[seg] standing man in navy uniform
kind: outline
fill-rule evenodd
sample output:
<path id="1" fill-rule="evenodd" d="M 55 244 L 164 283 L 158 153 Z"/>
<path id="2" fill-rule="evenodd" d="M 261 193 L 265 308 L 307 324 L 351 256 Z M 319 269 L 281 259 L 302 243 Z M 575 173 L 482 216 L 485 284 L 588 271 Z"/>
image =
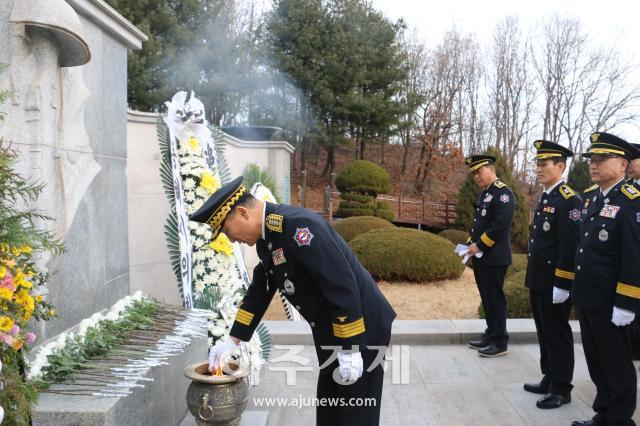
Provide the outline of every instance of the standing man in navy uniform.
<path id="1" fill-rule="evenodd" d="M 597 393 L 592 406 L 596 413 L 593 418 L 585 421 L 573 421 L 572 426 L 591 425 L 634 425 L 632 417 L 636 407 L 637 378 L 632 359 L 632 353 L 628 326 L 634 319 L 640 305 L 640 192 L 633 186 L 625 182 L 625 175 L 629 162 L 640 157 L 640 151 L 622 139 L 607 133 L 592 133 L 591 144 L 584 156 L 589 158 L 589 170 L 592 181 L 597 185 L 585 192 L 584 208 L 588 211 L 583 217 L 576 257 L 575 277 L 572 292 L 573 303 L 578 307 L 583 347 L 591 379 L 596 386 Z"/>
<path id="2" fill-rule="evenodd" d="M 582 201 L 570 187 L 564 183 L 562 176 L 566 169 L 566 159 L 574 155 L 570 150 L 556 143 L 543 140 L 538 140 L 533 143 L 537 151 L 535 158 L 538 183 L 545 187 L 534 215 L 529 237 L 528 261 L 525 285 L 529 290 L 531 308 L 536 327 L 540 349 L 540 365 L 543 377 L 540 383 L 523 385 L 526 391 L 545 395 L 535 403 L 539 408 L 548 409 L 556 408 L 571 401 L 571 395 L 574 364 L 573 338 L 569 320 L 571 309 L 570 292 L 574 276 L 574 262 L 580 224 Z"/>
<path id="3" fill-rule="evenodd" d="M 630 162 L 627 174 L 629 178 L 626 182 L 634 186 L 640 190 L 640 159 L 635 159 Z M 640 151 L 640 144 L 631 144 Z"/>
<path id="4" fill-rule="evenodd" d="M 506 326 L 507 311 L 503 288 L 506 271 L 512 260 L 511 251 L 511 226 L 515 209 L 515 197 L 511 190 L 497 178 L 495 166 L 495 157 L 488 155 L 473 155 L 465 159 L 475 183 L 483 189 L 476 203 L 476 209 L 473 226 L 468 241 L 470 245 L 468 254 L 472 256 L 473 269 L 485 314 L 487 327 L 481 339 L 468 341 L 468 346 L 478 350 L 479 355 L 485 357 L 495 357 L 507 354 L 508 336 Z"/>
<path id="5" fill-rule="evenodd" d="M 384 370 L 380 362 L 390 340 L 392 320 L 397 316 L 371 276 L 358 260 L 345 242 L 322 217 L 302 208 L 263 202 L 252 197 L 242 185 L 242 176 L 218 189 L 190 219 L 211 225 L 214 238 L 223 231 L 232 242 L 238 241 L 250 245 L 256 244 L 260 262 L 254 270 L 253 280 L 238 310 L 228 339 L 213 346 L 210 352 L 210 368 L 217 368 L 222 356 L 234 350 L 241 341 L 249 341 L 269 305 L 276 290 L 280 290 L 310 324 L 320 366 L 327 365 L 319 371 L 317 398 L 342 398 L 346 405 L 351 398 L 375 398 L 376 406 L 321 406 L 322 400 L 317 407 L 317 425 L 378 425 Z"/>

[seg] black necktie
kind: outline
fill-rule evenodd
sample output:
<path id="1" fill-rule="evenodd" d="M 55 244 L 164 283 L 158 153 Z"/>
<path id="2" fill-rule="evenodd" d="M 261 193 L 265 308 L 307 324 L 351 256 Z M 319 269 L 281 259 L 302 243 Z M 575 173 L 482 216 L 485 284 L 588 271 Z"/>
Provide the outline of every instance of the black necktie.
<path id="1" fill-rule="evenodd" d="M 594 212 L 599 212 L 602 208 L 604 204 L 604 196 L 602 192 L 600 190 L 597 196 L 594 208 Z"/>

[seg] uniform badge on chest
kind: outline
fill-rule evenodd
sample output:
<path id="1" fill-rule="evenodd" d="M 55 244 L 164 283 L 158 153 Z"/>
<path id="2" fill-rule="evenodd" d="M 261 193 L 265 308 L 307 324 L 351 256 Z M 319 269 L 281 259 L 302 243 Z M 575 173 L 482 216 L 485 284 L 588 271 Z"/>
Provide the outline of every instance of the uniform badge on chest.
<path id="1" fill-rule="evenodd" d="M 297 228 L 293 238 L 299 247 L 306 246 L 310 246 L 311 242 L 314 237 L 308 226 L 303 228 Z"/>
<path id="2" fill-rule="evenodd" d="M 549 222 L 547 221 L 546 220 L 543 224 L 543 229 L 546 233 L 547 232 L 551 229 L 551 226 Z"/>
<path id="3" fill-rule="evenodd" d="M 483 201 L 484 202 L 490 202 L 492 200 L 493 196 L 492 194 L 487 194 Z"/>
<path id="4" fill-rule="evenodd" d="M 284 289 L 286 294 L 289 295 L 293 295 L 295 292 L 295 287 L 293 282 L 287 278 L 284 282 Z"/>
<path id="5" fill-rule="evenodd" d="M 484 216 L 482 217 L 486 216 L 487 212 L 487 211 L 484 207 L 481 212 L 481 216 Z"/>
<path id="6" fill-rule="evenodd" d="M 275 249 L 272 253 L 273 264 L 277 266 L 286 263 L 286 259 L 282 248 Z"/>
<path id="7" fill-rule="evenodd" d="M 601 209 L 600 214 L 600 216 L 608 218 L 615 218 L 620 208 L 619 206 L 611 205 L 606 205 Z"/>
<path id="8" fill-rule="evenodd" d="M 552 214 L 555 213 L 555 207 L 551 206 L 547 206 L 543 208 L 543 212 Z"/>
<path id="9" fill-rule="evenodd" d="M 601 242 L 606 242 L 608 239 L 608 232 L 604 229 L 603 229 L 599 232 L 598 237 Z"/>

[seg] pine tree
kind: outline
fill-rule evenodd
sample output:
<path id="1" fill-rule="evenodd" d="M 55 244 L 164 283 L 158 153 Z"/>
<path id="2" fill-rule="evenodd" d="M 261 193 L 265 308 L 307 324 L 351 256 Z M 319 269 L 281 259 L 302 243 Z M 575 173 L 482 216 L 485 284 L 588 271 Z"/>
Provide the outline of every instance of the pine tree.
<path id="1" fill-rule="evenodd" d="M 589 167 L 588 162 L 581 159 L 575 159 L 570 169 L 568 176 L 568 185 L 577 192 L 580 193 L 585 189 L 592 185 L 591 180 L 589 173 Z"/>

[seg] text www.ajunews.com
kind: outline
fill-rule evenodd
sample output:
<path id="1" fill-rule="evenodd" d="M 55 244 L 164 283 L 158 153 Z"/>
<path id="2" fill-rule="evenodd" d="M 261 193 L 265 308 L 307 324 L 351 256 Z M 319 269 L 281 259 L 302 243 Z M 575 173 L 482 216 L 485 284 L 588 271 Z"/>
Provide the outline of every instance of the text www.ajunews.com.
<path id="1" fill-rule="evenodd" d="M 299 408 L 308 407 L 376 407 L 376 398 L 346 398 L 342 397 L 328 398 L 305 397 L 301 396 L 299 397 L 257 397 L 253 398 L 254 407 L 295 407 Z"/>

